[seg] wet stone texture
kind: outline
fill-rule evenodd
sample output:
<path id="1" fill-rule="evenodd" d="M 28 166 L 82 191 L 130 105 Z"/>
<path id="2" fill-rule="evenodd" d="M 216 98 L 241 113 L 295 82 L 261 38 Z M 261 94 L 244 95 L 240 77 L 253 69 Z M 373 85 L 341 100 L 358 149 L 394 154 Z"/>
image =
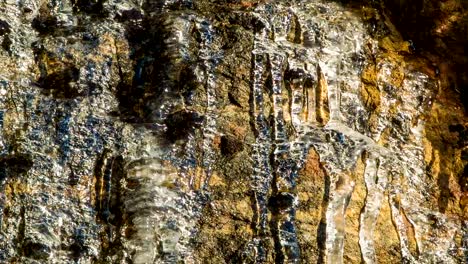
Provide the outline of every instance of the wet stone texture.
<path id="1" fill-rule="evenodd" d="M 4 0 L 0 5 L 0 263 L 413 263 L 467 263 L 468 257 L 468 140 L 466 52 L 467 6 L 463 0 L 431 1 L 271 1 L 157 0 L 150 1 L 80 0 L 66 1 Z"/>

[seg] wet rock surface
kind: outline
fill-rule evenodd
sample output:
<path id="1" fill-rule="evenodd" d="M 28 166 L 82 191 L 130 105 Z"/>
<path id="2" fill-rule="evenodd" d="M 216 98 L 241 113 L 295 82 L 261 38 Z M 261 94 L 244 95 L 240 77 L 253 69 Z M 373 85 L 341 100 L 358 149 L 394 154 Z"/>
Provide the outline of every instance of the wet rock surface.
<path id="1" fill-rule="evenodd" d="M 434 263 L 465 263 L 468 259 L 468 121 L 464 107 L 466 92 L 466 6 L 463 1 L 346 1 L 231 1 L 179 0 L 143 1 L 33 1 L 0 2 L 0 263 Z"/>

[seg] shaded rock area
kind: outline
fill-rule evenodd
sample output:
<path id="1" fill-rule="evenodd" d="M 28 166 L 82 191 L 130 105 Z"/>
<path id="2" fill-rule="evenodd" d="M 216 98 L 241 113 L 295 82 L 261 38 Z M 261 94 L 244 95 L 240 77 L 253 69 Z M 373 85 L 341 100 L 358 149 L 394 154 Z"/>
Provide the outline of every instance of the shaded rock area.
<path id="1" fill-rule="evenodd" d="M 425 151 L 425 157 L 428 173 L 434 185 L 438 185 L 436 198 L 438 210 L 443 213 L 462 215 L 466 219 L 466 207 L 464 201 L 466 194 L 463 187 L 464 171 L 466 164 L 466 159 L 463 154 L 467 146 L 464 140 L 464 124 L 466 124 L 466 115 L 468 98 L 467 81 L 467 62 L 466 49 L 468 42 L 468 4 L 464 1 L 408 1 L 383 1 L 381 6 L 400 33 L 407 41 L 411 41 L 411 48 L 415 55 L 426 58 L 432 64 L 427 66 L 427 72 L 437 78 L 439 87 L 434 99 L 434 103 L 427 117 Z M 453 99 L 460 97 L 460 101 Z"/>
<path id="2" fill-rule="evenodd" d="M 466 263 L 468 259 L 468 58 L 468 27 L 467 6 L 464 0 L 368 1 L 285 1 L 191 0 L 123 1 L 112 0 L 12 1 L 0 2 L 0 263 L 444 263 Z"/>
<path id="3" fill-rule="evenodd" d="M 468 92 L 466 88 L 468 85 L 468 71 L 467 73 L 468 60 L 466 54 L 466 49 L 468 42 L 468 2 L 459 0 L 439 1 L 384 1 L 384 5 L 391 19 L 399 30 L 404 38 L 412 41 L 414 50 L 418 53 L 423 54 L 431 59 L 438 71 L 447 71 L 445 78 L 446 85 L 459 94 L 463 105 L 467 108 L 468 96 Z"/>

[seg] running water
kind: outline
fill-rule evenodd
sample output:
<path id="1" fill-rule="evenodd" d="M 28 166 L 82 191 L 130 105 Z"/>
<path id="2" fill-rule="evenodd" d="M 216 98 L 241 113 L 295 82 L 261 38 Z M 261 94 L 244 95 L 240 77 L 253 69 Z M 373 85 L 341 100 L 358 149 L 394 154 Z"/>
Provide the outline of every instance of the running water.
<path id="1" fill-rule="evenodd" d="M 453 211 L 463 208 L 455 204 L 450 212 L 441 213 L 435 201 L 443 196 L 433 177 L 442 177 L 426 170 L 432 154 L 436 164 L 439 153 L 429 148 L 425 117 L 437 86 L 435 76 L 444 74 L 431 68 L 430 63 L 408 61 L 421 59 L 410 41 L 404 41 L 380 12 L 369 7 L 357 10 L 343 6 L 336 1 L 216 1 L 192 0 L 52 2 L 46 5 L 30 0 L 0 2 L 0 79 L 0 262 L 41 263 L 197 263 L 201 262 L 290 263 L 312 262 L 331 263 L 377 263 L 399 259 L 406 263 L 459 263 L 468 245 L 468 223 Z M 459 186 L 447 186 L 448 197 L 459 195 Z M 87 5 L 100 8 L 105 17 L 98 16 Z M 446 185 L 458 185 L 451 175 Z M 437 134 L 443 143 L 453 140 Z"/>
<path id="2" fill-rule="evenodd" d="M 217 124 L 216 121 L 217 117 L 216 108 L 216 76 L 215 74 L 216 66 L 221 58 L 222 54 L 219 53 L 213 43 L 216 36 L 213 28 L 209 21 L 201 21 L 197 23 L 203 41 L 199 56 L 203 61 L 205 79 L 204 81 L 206 93 L 206 102 L 205 123 L 203 127 L 203 133 L 204 137 L 203 146 L 203 166 L 205 169 L 206 177 L 203 183 L 202 189 L 206 189 L 208 185 L 213 168 L 212 167 L 214 163 L 214 152 L 212 147 L 214 138 L 217 133 L 216 128 Z"/>
<path id="3" fill-rule="evenodd" d="M 383 60 L 377 67 L 378 88 L 381 92 L 381 113 L 378 117 L 376 129 L 372 130 L 364 125 L 369 114 L 360 98 L 362 63 L 358 60 L 365 52 L 364 47 L 371 45 L 370 51 L 374 53 L 376 43 L 358 18 L 334 4 L 317 1 L 312 3 L 290 4 L 280 2 L 258 6 L 255 13 L 262 26 L 255 36 L 252 92 L 254 99 L 253 110 L 257 133 L 257 142 L 254 148 L 254 173 L 252 180 L 257 199 L 257 233 L 264 233 L 267 209 L 264 205 L 268 190 L 272 186 L 271 198 L 280 209 L 273 209 L 272 214 L 274 224 L 279 260 L 295 264 L 300 258 L 294 222 L 294 209 L 296 205 L 294 193 L 296 174 L 303 164 L 305 154 L 311 146 L 317 151 L 330 177 L 329 196 L 326 211 L 326 230 L 325 257 L 327 263 L 343 263 L 343 253 L 346 223 L 346 212 L 355 184 L 351 174 L 363 152 L 367 152 L 364 176 L 367 192 L 364 208 L 360 217 L 359 243 L 365 263 L 376 263 L 374 244 L 374 230 L 382 203 L 388 190 L 393 219 L 401 242 L 402 258 L 411 262 L 443 260 L 453 262 L 450 250 L 454 243 L 451 239 L 458 226 L 442 215 L 424 208 L 424 195 L 428 194 L 422 189 L 424 173 L 423 152 L 421 137 L 422 121 L 416 122 L 424 108 L 419 105 L 430 98 L 433 85 L 424 74 L 417 72 L 408 72 L 401 88 L 405 99 L 396 105 L 397 99 L 387 88 L 394 81 L 390 62 Z M 403 129 L 390 134 L 386 146 L 378 144 L 384 131 L 390 126 L 388 112 L 395 105 L 400 112 L 399 117 Z M 425 253 L 415 257 L 409 249 L 407 226 L 404 219 L 408 219 L 414 229 L 419 252 Z M 444 230 L 437 233 L 430 231 L 428 217 L 434 217 L 445 226 Z M 263 113 L 272 105 L 272 126 L 267 126 Z M 280 195 L 283 207 L 277 202 Z M 272 73 L 266 73 L 265 68 L 270 68 Z M 275 158 L 270 161 L 268 152 Z M 285 79 L 286 73 L 293 77 Z M 256 259 L 260 264 L 263 259 Z"/>
<path id="4" fill-rule="evenodd" d="M 130 252 L 133 263 L 164 263 L 193 262 L 193 254 L 190 242 L 196 232 L 195 228 L 203 206 L 214 162 L 213 140 L 216 135 L 216 66 L 222 55 L 215 45 L 216 34 L 209 20 L 193 15 L 172 16 L 168 14 L 164 22 L 168 37 L 165 41 L 169 54 L 170 63 L 167 67 L 168 72 L 177 72 L 182 65 L 192 62 L 195 81 L 204 86 L 206 102 L 203 121 L 202 128 L 202 138 L 197 138 L 193 131 L 189 131 L 182 146 L 176 139 L 172 144 L 164 137 L 168 128 L 164 125 L 167 119 L 176 111 L 197 115 L 180 97 L 180 92 L 175 84 L 177 76 L 171 76 L 162 82 L 164 86 L 159 96 L 163 103 L 154 111 L 154 119 L 158 126 L 151 130 L 143 128 L 134 132 L 133 137 L 140 143 L 127 146 L 128 152 L 126 156 L 129 161 L 125 167 L 127 186 L 124 192 L 125 211 L 129 216 L 134 232 L 124 246 Z M 201 42 L 196 55 L 189 50 L 193 29 L 200 33 Z M 162 6 L 162 10 L 174 3 L 167 1 Z M 197 151 L 200 140 L 202 148 L 201 156 Z M 198 173 L 198 168 L 205 168 L 204 173 Z"/>
<path id="5" fill-rule="evenodd" d="M 263 28 L 256 36 L 254 53 L 268 58 L 267 62 L 271 71 L 271 84 L 262 84 L 271 88 L 269 97 L 272 101 L 274 126 L 267 129 L 273 132 L 271 140 L 274 144 L 268 151 L 274 155 L 273 165 L 269 163 L 267 154 L 263 160 L 276 171 L 274 178 L 275 182 L 272 199 L 278 203 L 277 199 L 282 199 L 283 208 L 275 209 L 290 213 L 286 217 L 283 212 L 272 212 L 278 225 L 277 240 L 281 260 L 293 263 L 299 262 L 300 254 L 295 235 L 294 218 L 295 199 L 294 195 L 295 179 L 309 147 L 315 147 L 329 168 L 332 179 L 330 204 L 327 210 L 327 249 L 330 262 L 339 262 L 342 256 L 344 232 L 344 216 L 349 198 L 353 189 L 353 183 L 348 181 L 343 171 L 349 170 L 365 147 L 361 142 L 350 148 L 342 147 L 347 137 L 352 137 L 355 133 L 350 129 L 342 128 L 340 106 L 340 78 L 345 80 L 346 74 L 358 79 L 358 71 L 337 74 L 341 62 L 338 44 L 345 45 L 344 39 L 335 39 L 330 44 L 336 45 L 321 47 L 324 43 L 317 43 L 303 46 L 293 42 L 302 39 L 301 35 L 293 36 L 312 27 L 317 27 L 318 18 L 306 18 L 305 14 L 312 5 L 308 5 L 292 8 L 285 5 L 278 4 L 274 6 L 265 6 L 258 9 L 259 20 L 263 23 Z M 265 112 L 261 109 L 257 110 L 263 103 L 257 103 L 265 97 L 258 88 L 257 78 L 263 76 L 263 67 L 258 67 L 257 59 L 254 64 L 254 80 L 253 91 L 256 102 L 255 112 Z M 302 75 L 286 81 L 300 83 L 298 87 L 290 86 L 288 93 L 283 93 L 284 79 L 285 72 Z M 290 105 L 287 113 L 284 105 Z M 287 132 L 292 126 L 295 132 Z M 347 53 L 360 52 L 353 49 Z M 336 31 L 331 33 L 341 37 Z M 281 230 L 287 226 L 290 230 Z M 331 142 L 327 138 L 337 140 Z M 349 46 L 354 47 L 354 41 Z M 329 125 L 323 127 L 329 121 Z"/>
<path id="6" fill-rule="evenodd" d="M 392 218 L 400 241 L 402 258 L 410 262 L 439 261 L 454 262 L 449 252 L 455 245 L 449 238 L 458 230 L 458 225 L 444 216 L 427 208 L 424 201 L 423 176 L 422 121 L 418 119 L 425 109 L 419 105 L 430 98 L 434 84 L 422 73 L 408 70 L 400 88 L 404 100 L 397 99 L 391 88 L 395 81 L 392 75 L 394 66 L 391 61 L 379 60 L 377 67 L 377 88 L 380 92 L 380 110 L 374 117 L 375 127 L 369 127 L 371 113 L 361 95 L 361 73 L 366 64 L 365 52 L 375 56 L 378 43 L 368 32 L 360 19 L 337 4 L 326 2 L 289 3 L 279 2 L 257 5 L 253 15 L 258 24 L 255 30 L 252 55 L 251 104 L 252 123 L 256 137 L 252 148 L 253 172 L 251 178 L 254 214 L 253 224 L 254 234 L 244 253 L 253 252 L 256 264 L 268 262 L 268 240 L 270 235 L 274 242 L 276 261 L 287 263 L 300 263 L 301 254 L 296 223 L 296 210 L 299 204 L 295 185 L 310 147 L 316 150 L 329 178 L 327 202 L 324 206 L 324 261 L 328 263 L 343 263 L 348 207 L 356 185 L 354 174 L 359 159 L 363 157 L 365 165 L 363 176 L 367 194 L 359 220 L 359 244 L 364 263 L 377 263 L 373 235 L 383 202 L 389 200 Z M 174 17 L 167 24 L 174 37 L 167 44 L 177 51 L 173 61 L 190 61 L 189 36 L 194 29 L 199 33 L 201 40 L 197 55 L 202 61 L 194 67 L 197 81 L 204 85 L 206 102 L 202 130 L 201 156 L 195 151 L 198 139 L 189 134 L 182 158 L 171 158 L 172 163 L 181 165 L 182 177 L 190 177 L 189 190 L 183 192 L 161 187 L 163 180 L 178 178 L 164 163 L 166 154 L 157 140 L 150 148 L 155 150 L 152 155 L 141 157 L 129 163 L 129 178 L 139 182 L 141 196 L 130 197 L 127 203 L 129 212 L 138 212 L 135 208 L 146 208 L 150 213 L 142 215 L 136 213 L 132 221 L 138 229 L 131 247 L 136 249 L 135 260 L 139 262 L 162 260 L 173 261 L 188 258 L 190 250 L 187 242 L 198 218 L 195 208 L 202 206 L 191 203 L 198 194 L 192 171 L 201 166 L 205 170 L 199 187 L 207 194 L 216 159 L 213 147 L 217 133 L 217 66 L 223 56 L 212 21 L 193 15 Z M 159 115 L 162 121 L 178 101 L 173 91 L 165 90 L 167 101 Z M 401 126 L 386 133 L 394 121 L 388 112 L 398 110 L 397 120 Z M 416 257 L 409 246 L 413 230 L 419 253 Z M 172 218 L 162 219 L 157 208 L 174 211 Z M 434 220 L 445 228 L 436 232 L 429 227 Z M 149 199 L 154 203 L 164 202 L 153 209 L 146 203 L 141 202 Z M 164 252 L 157 251 L 155 241 L 163 241 Z M 172 230 L 169 223 L 174 223 Z"/>

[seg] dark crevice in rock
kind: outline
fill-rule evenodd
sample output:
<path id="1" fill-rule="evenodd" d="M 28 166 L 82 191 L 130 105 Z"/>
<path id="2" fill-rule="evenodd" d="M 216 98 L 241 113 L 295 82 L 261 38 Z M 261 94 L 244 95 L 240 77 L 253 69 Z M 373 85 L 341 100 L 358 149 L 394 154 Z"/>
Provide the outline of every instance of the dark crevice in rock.
<path id="1" fill-rule="evenodd" d="M 38 32 L 40 37 L 65 35 L 69 34 L 73 31 L 74 27 L 69 27 L 64 25 L 63 21 L 60 21 L 58 16 L 53 13 L 54 4 L 48 5 L 45 2 L 39 9 L 39 14 L 33 19 L 31 23 L 31 27 Z"/>
<path id="2" fill-rule="evenodd" d="M 49 34 L 53 34 L 55 30 L 60 27 L 59 26 L 58 20 L 56 17 L 48 15 L 40 14 L 38 17 L 34 18 L 31 25 L 33 29 L 35 29 L 39 34 L 44 35 Z"/>
<path id="3" fill-rule="evenodd" d="M 462 161 L 468 162 L 468 148 L 461 151 L 461 157 Z"/>
<path id="4" fill-rule="evenodd" d="M 458 124 L 454 125 L 449 125 L 449 131 L 452 132 L 456 132 L 458 135 L 458 139 L 456 143 L 456 145 L 458 148 L 462 148 L 466 146 L 468 146 L 468 128 L 465 126 L 461 124 Z"/>
<path id="5" fill-rule="evenodd" d="M 231 104 L 236 106 L 242 108 L 242 106 L 240 102 L 235 98 L 231 91 L 229 91 L 228 94 L 228 99 L 230 103 Z"/>
<path id="6" fill-rule="evenodd" d="M 11 31 L 10 25 L 5 21 L 4 20 L 0 20 L 0 36 L 3 36 L 10 33 Z"/>
<path id="7" fill-rule="evenodd" d="M 80 69 L 71 63 L 62 61 L 57 58 L 57 55 L 47 51 L 40 43 L 36 42 L 32 44 L 35 60 L 40 72 L 40 76 L 36 84 L 41 88 L 44 94 L 52 96 L 57 99 L 71 99 L 85 95 L 83 91 L 80 91 L 78 83 L 80 75 Z"/>
<path id="8" fill-rule="evenodd" d="M 105 0 L 71 0 L 73 8 L 74 13 L 86 13 L 84 14 L 99 16 L 100 18 L 105 17 L 108 15 L 108 11 L 104 9 L 104 6 Z"/>
<path id="9" fill-rule="evenodd" d="M 9 36 L 10 32 L 11 34 L 11 29 L 9 24 L 5 21 L 4 20 L 0 20 L 0 37 L 4 36 L 3 37 L 3 40 L 1 44 L 1 46 L 4 50 L 9 52 L 11 51 L 10 48 L 12 44 L 12 42 Z"/>
<path id="10" fill-rule="evenodd" d="M 221 154 L 224 156 L 231 156 L 243 150 L 244 147 L 242 142 L 236 138 L 232 136 L 222 136 L 221 139 L 221 146 L 220 144 L 221 150 Z"/>
<path id="11" fill-rule="evenodd" d="M 145 17 L 144 16 L 141 11 L 135 9 L 131 9 L 129 10 L 125 10 L 120 14 L 116 14 L 115 19 L 120 22 L 131 21 L 136 21 L 141 20 Z"/>
<path id="12" fill-rule="evenodd" d="M 18 176 L 25 173 L 30 170 L 34 163 L 32 158 L 30 155 L 24 154 L 17 154 L 15 155 L 9 155 L 1 157 L 0 158 L 0 167 L 7 169 L 6 173 L 8 173 L 8 175 L 0 175 L 0 179 L 1 181 L 1 177 L 13 177 Z"/>
<path id="13" fill-rule="evenodd" d="M 125 259 L 124 255 L 121 235 L 123 232 L 123 228 L 126 228 L 126 232 L 125 236 L 128 236 L 132 226 L 124 227 L 129 224 L 125 222 L 132 217 L 124 211 L 124 202 L 122 199 L 122 194 L 124 191 L 122 185 L 126 180 L 126 172 L 124 168 L 124 160 L 121 155 L 116 157 L 112 157 L 112 163 L 107 162 L 106 170 L 110 169 L 110 178 L 108 182 L 110 186 L 108 193 L 107 213 L 104 215 L 103 230 L 101 234 L 101 254 L 100 258 L 104 260 L 109 256 L 113 256 L 117 255 L 121 259 Z M 101 159 L 102 160 L 98 163 L 102 165 L 106 162 Z M 103 168 L 97 166 L 95 168 Z"/>
<path id="14" fill-rule="evenodd" d="M 274 214 L 278 214 L 282 211 L 287 210 L 293 206 L 295 198 L 292 194 L 288 193 L 280 193 L 276 195 L 269 198 L 268 205 L 270 209 Z"/>
<path id="15" fill-rule="evenodd" d="M 465 164 L 463 171 L 459 177 L 459 185 L 461 188 L 462 192 L 468 192 L 468 163 L 466 166 Z"/>
<path id="16" fill-rule="evenodd" d="M 68 180 L 68 183 L 72 186 L 76 186 L 79 182 L 80 178 L 75 171 L 75 170 L 71 164 L 68 164 L 68 169 L 69 167 L 70 172 Z"/>
<path id="17" fill-rule="evenodd" d="M 71 252 L 71 256 L 73 260 L 78 261 L 82 256 L 86 254 L 88 250 L 89 250 L 85 244 L 85 235 L 83 230 L 78 228 L 79 229 L 76 229 L 72 236 L 73 242 L 69 247 L 68 250 Z"/>
<path id="18" fill-rule="evenodd" d="M 43 89 L 46 94 L 51 94 L 53 97 L 58 98 L 69 99 L 78 97 L 83 94 L 79 90 L 75 84 L 78 81 L 79 77 L 80 70 L 71 64 L 70 66 L 66 66 L 61 70 L 51 73 L 41 77 L 38 82 Z"/>
<path id="19" fill-rule="evenodd" d="M 187 138 L 188 135 L 193 133 L 195 129 L 200 127 L 203 125 L 204 117 L 198 113 L 194 111 L 186 110 L 182 110 L 169 114 L 165 121 L 167 129 L 166 134 L 168 141 L 174 142 L 178 140 Z"/>
<path id="20" fill-rule="evenodd" d="M 178 92 L 184 100 L 185 104 L 189 106 L 194 104 L 194 98 L 193 98 L 197 89 L 199 88 L 200 84 L 197 80 L 196 78 L 197 78 L 192 67 L 188 66 L 182 69 L 177 80 L 177 90 Z"/>
<path id="21" fill-rule="evenodd" d="M 124 121 L 132 123 L 147 123 L 152 121 L 152 109 L 148 107 L 148 103 L 154 100 L 164 87 L 164 69 L 168 64 L 168 59 L 164 57 L 165 52 L 164 37 L 165 36 L 164 27 L 162 22 L 163 16 L 156 18 L 145 15 L 139 11 L 133 9 L 122 13 L 117 19 L 124 24 L 126 31 L 126 37 L 130 46 L 130 58 L 133 63 L 133 69 L 131 75 L 120 70 L 120 82 L 117 87 L 117 96 L 119 103 L 119 110 Z"/>
<path id="22" fill-rule="evenodd" d="M 49 258 L 51 251 L 50 247 L 44 244 L 37 242 L 35 242 L 29 239 L 26 239 L 23 243 L 23 252 L 25 257 L 30 258 L 37 260 L 46 260 Z"/>
<path id="23" fill-rule="evenodd" d="M 111 214 L 109 206 L 113 186 L 112 183 L 112 174 L 113 158 L 110 150 L 105 150 L 102 154 L 98 159 L 95 166 L 95 177 L 96 181 L 95 186 L 95 211 L 96 209 L 98 219 L 104 223 L 108 223 Z"/>
<path id="24" fill-rule="evenodd" d="M 3 40 L 1 45 L 2 47 L 5 51 L 11 52 L 11 51 L 10 47 L 11 49 L 12 42 L 9 36 L 5 36 Z"/>
<path id="25" fill-rule="evenodd" d="M 111 179 L 110 183 L 112 186 L 110 193 L 109 212 L 110 210 L 111 216 L 109 218 L 109 222 L 112 226 L 116 227 L 117 230 L 121 228 L 123 220 L 122 206 L 121 192 L 122 194 L 122 185 L 126 178 L 126 173 L 124 169 L 124 160 L 122 156 L 118 156 L 113 159 L 111 170 Z"/>

